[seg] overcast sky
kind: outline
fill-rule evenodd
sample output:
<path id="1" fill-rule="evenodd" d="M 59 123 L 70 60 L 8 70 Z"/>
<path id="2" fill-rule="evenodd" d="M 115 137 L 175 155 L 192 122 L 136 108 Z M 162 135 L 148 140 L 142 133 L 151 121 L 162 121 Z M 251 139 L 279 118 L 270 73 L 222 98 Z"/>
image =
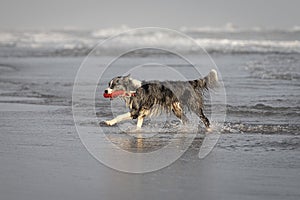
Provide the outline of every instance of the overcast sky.
<path id="1" fill-rule="evenodd" d="M 222 27 L 228 22 L 243 28 L 256 27 L 279 28 L 290 28 L 296 25 L 300 27 L 300 1 L 296 0 L 208 0 L 204 1 L 200 0 L 120 0 L 81 0 L 0 0 L 0 29 L 47 29 L 71 27 L 87 29 L 92 29 L 114 27 L 118 27 L 122 25 L 127 25 L 131 27 L 155 26 L 171 28 L 178 28 L 183 26 L 190 27 L 202 27 L 206 26 L 215 27 Z"/>

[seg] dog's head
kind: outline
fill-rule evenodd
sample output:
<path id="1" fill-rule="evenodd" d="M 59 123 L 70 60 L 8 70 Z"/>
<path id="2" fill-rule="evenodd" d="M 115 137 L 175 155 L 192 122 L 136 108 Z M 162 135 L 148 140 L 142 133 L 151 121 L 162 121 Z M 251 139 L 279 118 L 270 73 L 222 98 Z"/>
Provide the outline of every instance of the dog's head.
<path id="1" fill-rule="evenodd" d="M 122 94 L 129 94 L 135 92 L 136 89 L 141 86 L 141 82 L 137 80 L 131 78 L 130 75 L 126 75 L 128 76 L 119 76 L 112 79 L 108 84 L 109 87 L 105 89 L 104 94 L 108 95 L 118 96 L 122 96 Z"/>

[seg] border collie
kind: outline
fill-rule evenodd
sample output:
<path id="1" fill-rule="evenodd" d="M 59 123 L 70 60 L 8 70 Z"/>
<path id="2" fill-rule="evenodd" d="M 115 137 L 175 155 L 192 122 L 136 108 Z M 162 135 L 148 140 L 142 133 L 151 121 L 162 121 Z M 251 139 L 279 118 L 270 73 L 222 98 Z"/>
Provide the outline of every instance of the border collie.
<path id="1" fill-rule="evenodd" d="M 205 96 L 205 92 L 218 86 L 218 78 L 216 70 L 212 69 L 208 75 L 203 78 L 187 81 L 141 81 L 131 78 L 130 75 L 124 76 L 119 76 L 114 78 L 109 82 L 109 86 L 104 92 L 104 97 L 112 99 L 119 97 L 123 98 L 127 106 L 130 110 L 130 112 L 120 115 L 111 120 L 105 121 L 105 124 L 111 126 L 124 120 L 137 119 L 137 128 L 141 128 L 143 123 L 143 119 L 148 116 L 157 116 L 163 111 L 170 113 L 174 113 L 175 116 L 180 119 L 182 123 L 186 123 L 188 120 L 185 114 L 185 111 L 192 111 L 201 119 L 207 129 L 209 129 L 210 123 L 209 121 L 203 112 L 203 96 Z"/>

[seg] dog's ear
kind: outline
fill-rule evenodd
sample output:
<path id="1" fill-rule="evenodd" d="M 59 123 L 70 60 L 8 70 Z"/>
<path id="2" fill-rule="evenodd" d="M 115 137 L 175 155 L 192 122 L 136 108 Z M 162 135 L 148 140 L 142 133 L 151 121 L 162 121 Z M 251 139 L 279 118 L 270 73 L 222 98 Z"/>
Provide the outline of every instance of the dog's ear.
<path id="1" fill-rule="evenodd" d="M 131 74 L 129 74 L 123 77 L 125 78 L 123 79 L 128 80 L 129 79 Z"/>

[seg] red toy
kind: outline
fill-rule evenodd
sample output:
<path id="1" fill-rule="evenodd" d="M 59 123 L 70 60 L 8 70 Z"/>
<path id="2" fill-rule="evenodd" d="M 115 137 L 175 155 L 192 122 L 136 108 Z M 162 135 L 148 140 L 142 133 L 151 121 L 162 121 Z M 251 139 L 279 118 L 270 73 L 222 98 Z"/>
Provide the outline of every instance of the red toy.
<path id="1" fill-rule="evenodd" d="M 129 95 L 126 91 L 120 90 L 119 91 L 115 91 L 109 94 L 108 93 L 104 93 L 103 96 L 105 98 L 111 98 L 109 99 L 115 98 L 119 96 L 129 96 Z M 135 96 L 135 93 L 131 93 L 131 96 Z"/>

